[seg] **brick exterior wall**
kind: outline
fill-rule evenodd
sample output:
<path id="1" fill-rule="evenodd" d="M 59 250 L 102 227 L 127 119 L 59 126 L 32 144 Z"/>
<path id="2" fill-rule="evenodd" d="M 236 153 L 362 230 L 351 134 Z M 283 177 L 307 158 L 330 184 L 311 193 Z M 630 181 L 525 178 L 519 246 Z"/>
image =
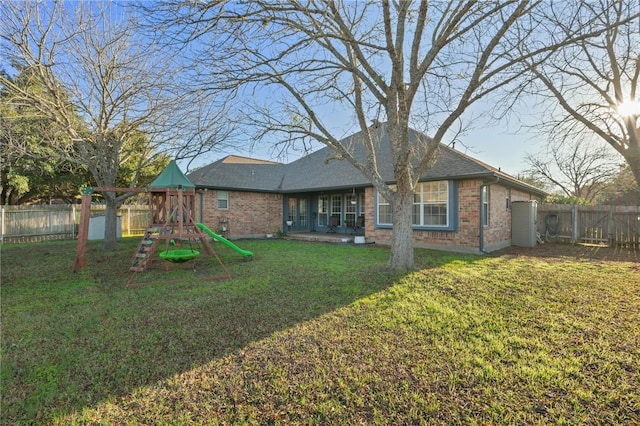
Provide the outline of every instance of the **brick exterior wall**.
<path id="1" fill-rule="evenodd" d="M 418 247 L 465 252 L 478 253 L 480 249 L 479 243 L 480 233 L 479 227 L 480 221 L 480 192 L 481 180 L 467 180 L 458 182 L 458 228 L 457 232 L 429 231 L 417 230 L 413 232 L 414 245 Z M 484 248 L 487 252 L 506 247 L 511 244 L 511 207 L 507 208 L 507 196 L 511 201 L 519 201 L 535 199 L 530 194 L 507 188 L 498 184 L 489 185 L 489 225 L 483 228 L 484 238 Z M 374 188 L 366 188 L 366 216 L 371 219 L 366 221 L 365 232 L 368 241 L 384 244 L 391 244 L 391 229 L 376 229 L 374 221 Z"/>
<path id="2" fill-rule="evenodd" d="M 227 219 L 227 231 L 220 233 L 225 237 L 233 239 L 243 237 L 251 238 L 263 237 L 268 233 L 274 234 L 282 230 L 283 222 L 283 198 L 280 194 L 233 191 L 228 191 L 228 209 L 217 209 L 217 191 L 213 190 L 203 192 L 203 204 L 202 219 L 204 224 L 214 231 L 221 229 L 223 217 Z M 197 204 L 197 216 L 199 221 L 199 204 Z M 195 203 L 200 203 L 197 195 Z"/>
<path id="3" fill-rule="evenodd" d="M 202 220 L 211 230 L 220 230 L 223 217 L 227 219 L 227 232 L 220 232 L 227 238 L 248 238 L 263 237 L 268 233 L 274 234 L 283 229 L 283 196 L 279 194 L 232 191 L 228 191 L 229 206 L 227 210 L 217 208 L 217 191 L 209 190 L 203 193 L 203 204 Z M 477 179 L 458 182 L 458 231 L 425 231 L 417 230 L 413 232 L 415 246 L 462 252 L 478 253 L 480 248 L 479 244 L 480 232 L 479 228 L 480 218 L 480 188 L 482 180 Z M 492 251 L 511 245 L 511 202 L 535 199 L 531 194 L 507 188 L 499 184 L 489 185 L 489 225 L 483 228 L 485 251 Z M 374 188 L 368 186 L 365 190 L 365 234 L 367 241 L 388 245 L 391 241 L 391 229 L 376 229 L 374 221 L 375 204 Z M 200 220 L 199 211 L 199 195 L 196 195 L 196 220 Z M 509 198 L 509 208 L 507 208 L 507 198 Z"/>

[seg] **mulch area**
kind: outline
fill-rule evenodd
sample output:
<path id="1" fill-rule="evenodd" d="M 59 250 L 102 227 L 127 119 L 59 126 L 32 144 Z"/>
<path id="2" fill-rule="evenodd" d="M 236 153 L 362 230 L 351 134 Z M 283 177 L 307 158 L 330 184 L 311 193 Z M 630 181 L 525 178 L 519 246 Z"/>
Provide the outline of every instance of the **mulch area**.
<path id="1" fill-rule="evenodd" d="M 597 261 L 616 262 L 631 262 L 640 263 L 640 247 L 628 246 L 618 246 L 610 247 L 601 245 L 587 244 L 544 243 L 532 248 L 516 247 L 511 247 L 491 253 L 492 256 L 531 256 L 545 258 L 597 260 Z"/>

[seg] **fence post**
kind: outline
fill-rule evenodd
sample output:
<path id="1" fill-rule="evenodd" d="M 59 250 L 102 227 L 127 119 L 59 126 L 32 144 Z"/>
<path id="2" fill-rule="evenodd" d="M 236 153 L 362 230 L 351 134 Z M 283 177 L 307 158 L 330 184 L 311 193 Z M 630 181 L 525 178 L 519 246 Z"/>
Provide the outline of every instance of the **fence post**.
<path id="1" fill-rule="evenodd" d="M 1 215 L 0 222 L 0 244 L 4 243 L 5 227 L 5 207 L 1 205 L 0 210 Z"/>
<path id="2" fill-rule="evenodd" d="M 127 236 L 131 236 L 131 206 L 129 205 L 127 205 Z"/>
<path id="3" fill-rule="evenodd" d="M 609 213 L 607 235 L 609 246 L 613 246 L 614 244 L 615 230 L 615 211 L 616 209 L 614 205 L 611 205 L 610 208 Z"/>
<path id="4" fill-rule="evenodd" d="M 71 215 L 70 219 L 71 231 L 72 239 L 75 239 L 75 204 L 71 204 Z"/>
<path id="5" fill-rule="evenodd" d="M 574 204 L 571 209 L 572 225 L 572 238 L 571 243 L 574 244 L 578 242 L 579 238 L 578 214 L 578 206 Z"/>

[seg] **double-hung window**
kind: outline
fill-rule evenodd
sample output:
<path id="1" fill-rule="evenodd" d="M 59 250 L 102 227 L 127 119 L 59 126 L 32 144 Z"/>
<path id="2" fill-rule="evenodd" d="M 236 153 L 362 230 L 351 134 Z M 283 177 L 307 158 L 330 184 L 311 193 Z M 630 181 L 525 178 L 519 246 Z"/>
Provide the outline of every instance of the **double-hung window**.
<path id="1" fill-rule="evenodd" d="M 377 221 L 378 225 L 392 225 L 393 221 L 393 214 L 392 207 L 388 201 L 378 193 L 377 200 L 377 209 L 376 213 Z"/>
<path id="2" fill-rule="evenodd" d="M 484 226 L 488 226 L 489 224 L 489 187 L 485 185 L 486 186 L 482 186 L 482 193 L 481 191 L 482 199 L 482 225 Z"/>
<path id="3" fill-rule="evenodd" d="M 413 213 L 413 225 L 423 227 L 447 227 L 449 224 L 448 197 L 449 199 L 449 186 L 447 181 L 438 181 L 434 182 L 418 183 L 414 196 Z"/>
<path id="4" fill-rule="evenodd" d="M 431 182 L 423 182 L 417 184 L 413 199 L 413 205 L 412 224 L 415 229 L 452 231 L 457 229 L 457 205 L 453 183 L 448 181 L 435 181 Z M 384 228 L 392 226 L 393 220 L 393 210 L 391 205 L 378 193 L 376 201 L 376 225 Z"/>
<path id="5" fill-rule="evenodd" d="M 217 191 L 217 208 L 220 210 L 228 210 L 229 206 L 229 196 L 228 191 L 219 191 L 221 190 Z"/>

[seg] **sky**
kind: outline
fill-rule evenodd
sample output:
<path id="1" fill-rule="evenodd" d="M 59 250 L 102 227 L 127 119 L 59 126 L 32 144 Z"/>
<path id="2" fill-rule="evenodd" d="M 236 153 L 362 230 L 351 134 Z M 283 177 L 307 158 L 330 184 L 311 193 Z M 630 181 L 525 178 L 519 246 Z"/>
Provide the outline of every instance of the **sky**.
<path id="1" fill-rule="evenodd" d="M 516 175 L 524 171 L 527 167 L 525 156 L 529 153 L 534 153 L 541 150 L 545 142 L 532 130 L 523 129 L 521 124 L 532 124 L 535 120 L 534 112 L 527 111 L 524 119 L 528 123 L 518 123 L 513 120 L 487 124 L 477 121 L 469 132 L 460 138 L 460 143 L 455 144 L 457 149 L 475 158 L 512 175 Z M 205 155 L 195 161 L 191 162 L 190 168 L 203 166 L 230 154 L 240 155 L 285 162 L 290 162 L 302 156 L 303 152 L 288 152 L 284 158 L 276 155 L 270 145 L 266 143 L 259 146 L 254 150 L 243 149 L 237 150 L 218 150 Z M 349 136 L 345 129 L 352 128 L 354 133 L 358 129 L 349 123 L 344 122 L 345 116 L 338 111 L 328 121 L 335 123 L 336 136 Z M 475 115 L 491 107 L 487 100 L 472 106 L 469 110 Z M 181 167 L 186 168 L 186 162 L 180 162 Z M 321 144 L 316 144 L 316 149 L 322 148 Z"/>
<path id="2" fill-rule="evenodd" d="M 526 130 L 512 118 L 510 122 L 490 123 L 478 121 L 474 122 L 473 127 L 464 135 L 460 137 L 460 143 L 456 143 L 455 148 L 475 158 L 512 175 L 516 175 L 523 172 L 527 167 L 525 156 L 529 153 L 539 152 L 544 144 L 533 130 Z M 278 157 L 268 145 L 259 147 L 253 151 L 245 150 L 214 152 L 199 160 L 191 163 L 191 167 L 204 165 L 230 154 L 242 155 L 283 162 L 290 162 L 302 156 L 302 152 L 288 152 L 285 158 Z M 353 116 L 352 112 L 344 112 L 336 111 L 333 117 L 329 116 L 324 122 L 334 131 L 334 135 L 339 139 L 359 130 L 355 123 L 344 123 L 345 116 Z M 487 101 L 480 101 L 469 108 L 469 113 L 475 116 L 494 107 Z M 264 90 L 255 90 L 256 96 L 268 98 L 271 94 Z M 391 70 L 385 70 L 383 63 L 378 70 L 381 74 L 388 76 Z M 525 115 L 526 124 L 531 124 L 535 117 Z M 413 109 L 420 108 L 417 97 Z M 531 111 L 521 111 L 522 114 L 531 114 Z M 439 105 L 430 107 L 437 111 Z M 317 145 L 318 150 L 323 146 Z"/>
<path id="3" fill-rule="evenodd" d="M 460 137 L 460 143 L 456 144 L 455 149 L 514 176 L 523 173 L 528 167 L 525 161 L 525 156 L 530 153 L 536 153 L 542 150 L 545 141 L 534 131 L 521 126 L 526 125 L 532 125 L 536 119 L 535 115 L 528 118 L 505 120 L 498 123 L 488 123 L 476 122 L 471 130 L 464 136 Z M 273 152 L 272 146 L 266 142 L 252 150 L 247 149 L 215 151 L 198 160 L 191 163 L 191 169 L 209 164 L 230 154 L 288 163 L 301 157 L 305 153 L 298 151 L 289 151 L 284 158 Z M 472 107 L 474 113 L 482 112 L 490 107 L 484 101 Z M 341 135 L 346 131 L 348 136 L 349 132 L 344 129 L 354 127 L 353 132 L 359 131 L 355 126 L 343 126 L 336 125 L 336 134 Z M 337 123 L 343 122 L 344 118 L 337 112 L 334 117 Z M 321 149 L 324 145 L 316 143 L 314 150 Z M 182 165 L 187 165 L 185 161 Z"/>

